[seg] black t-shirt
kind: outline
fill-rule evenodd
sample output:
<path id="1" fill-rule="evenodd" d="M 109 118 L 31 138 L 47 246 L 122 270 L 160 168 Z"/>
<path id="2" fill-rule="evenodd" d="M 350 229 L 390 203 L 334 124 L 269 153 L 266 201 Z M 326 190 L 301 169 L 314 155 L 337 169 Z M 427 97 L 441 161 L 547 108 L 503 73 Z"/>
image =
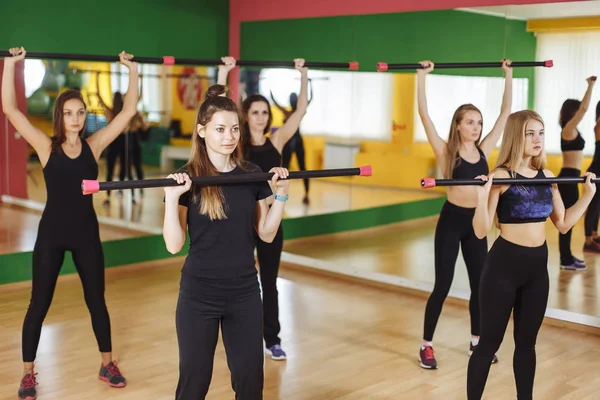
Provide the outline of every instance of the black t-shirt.
<path id="1" fill-rule="evenodd" d="M 257 271 L 254 258 L 256 202 L 271 196 L 273 192 L 268 181 L 221 185 L 224 197 L 224 208 L 227 219 L 211 221 L 207 215 L 202 215 L 199 210 L 201 194 L 197 188 L 197 201 L 193 200 L 191 189 L 179 197 L 179 204 L 188 208 L 187 222 L 190 239 L 190 247 L 182 271 L 182 287 L 196 291 L 200 290 L 206 295 L 223 297 L 251 292 L 258 289 Z M 261 172 L 260 167 L 247 162 L 243 169 L 239 167 L 220 175 L 241 174 L 251 172 Z"/>

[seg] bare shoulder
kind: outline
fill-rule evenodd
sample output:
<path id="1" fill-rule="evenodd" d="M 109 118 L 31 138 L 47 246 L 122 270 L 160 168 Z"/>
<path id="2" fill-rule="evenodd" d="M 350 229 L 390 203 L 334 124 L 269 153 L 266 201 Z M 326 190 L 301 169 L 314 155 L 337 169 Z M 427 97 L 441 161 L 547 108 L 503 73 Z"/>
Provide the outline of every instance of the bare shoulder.
<path id="1" fill-rule="evenodd" d="M 491 175 L 492 173 L 494 176 L 494 178 L 510 178 L 510 175 L 507 169 L 499 167 L 491 171 Z"/>
<path id="2" fill-rule="evenodd" d="M 545 176 L 545 177 L 550 178 L 556 177 L 555 176 L 552 171 L 548 170 L 549 169 L 544 169 L 543 172 Z"/>

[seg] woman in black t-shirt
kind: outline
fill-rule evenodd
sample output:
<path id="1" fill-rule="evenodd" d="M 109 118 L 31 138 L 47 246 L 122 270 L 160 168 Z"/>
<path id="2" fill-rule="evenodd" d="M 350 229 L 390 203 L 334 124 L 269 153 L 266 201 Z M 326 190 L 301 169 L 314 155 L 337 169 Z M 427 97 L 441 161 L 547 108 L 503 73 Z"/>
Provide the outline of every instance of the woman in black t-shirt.
<path id="1" fill-rule="evenodd" d="M 163 235 L 167 249 L 174 254 L 180 252 L 186 241 L 186 230 L 190 236 L 190 247 L 182 271 L 176 315 L 176 325 L 180 356 L 180 374 L 175 399 L 203 399 L 207 395 L 212 376 L 214 353 L 218 338 L 220 324 L 236 399 L 262 399 L 263 383 L 263 363 L 262 309 L 257 272 L 254 260 L 254 231 L 266 242 L 273 240 L 279 228 L 288 194 L 289 180 L 277 180 L 289 176 L 286 168 L 272 168 L 274 193 L 267 181 L 213 186 L 194 187 L 189 176 L 212 176 L 260 172 L 260 168 L 243 160 L 240 139 L 240 114 L 235 102 L 224 96 L 225 86 L 213 85 L 209 89 L 197 115 L 195 132 L 189 162 L 177 173 L 168 176 L 183 185 L 165 188 L 165 210 Z M 272 195 L 276 197 L 270 208 L 265 199 Z"/>

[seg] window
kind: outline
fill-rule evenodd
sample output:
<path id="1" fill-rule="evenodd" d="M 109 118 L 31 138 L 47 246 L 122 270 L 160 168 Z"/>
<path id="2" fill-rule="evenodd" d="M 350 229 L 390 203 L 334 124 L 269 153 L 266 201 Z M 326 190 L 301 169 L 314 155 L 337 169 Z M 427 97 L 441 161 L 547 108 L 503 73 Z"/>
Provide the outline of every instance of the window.
<path id="1" fill-rule="evenodd" d="M 483 136 L 487 135 L 494 125 L 500 113 L 504 88 L 504 77 L 487 77 L 453 76 L 429 74 L 426 80 L 426 91 L 429 113 L 438 133 L 442 139 L 447 140 L 453 115 L 456 109 L 462 104 L 471 103 L 481 110 L 483 117 Z M 528 108 L 528 80 L 524 78 L 513 78 L 513 91 L 512 112 Z M 415 108 L 414 121 L 415 127 L 414 140 L 418 142 L 428 141 L 418 113 L 417 100 L 417 90 L 415 85 Z M 501 145 L 501 139 L 497 146 Z"/>
<path id="2" fill-rule="evenodd" d="M 586 78 L 593 75 L 597 76 L 600 63 L 600 32 L 595 31 L 581 32 L 537 33 L 537 60 L 553 60 L 554 64 L 553 68 L 535 68 L 535 110 L 541 115 L 545 122 L 545 145 L 547 154 L 560 154 L 560 127 L 558 123 L 560 110 L 564 101 L 570 98 L 582 100 L 587 88 Z M 594 155 L 595 143 L 593 130 L 595 123 L 595 113 L 596 105 L 600 99 L 600 93 L 596 83 L 588 110 L 578 127 L 583 137 L 586 138 L 585 155 Z"/>
<path id="3" fill-rule="evenodd" d="M 27 57 L 24 61 L 24 77 L 25 95 L 28 99 L 36 90 L 40 88 L 46 73 L 46 68 L 42 60 L 36 59 L 27 59 Z"/>
<path id="4" fill-rule="evenodd" d="M 299 128 L 304 135 L 322 136 L 349 139 L 381 141 L 389 141 L 391 137 L 392 107 L 394 83 L 392 74 L 376 73 L 309 70 L 309 99 L 313 98 Z M 289 107 L 289 95 L 294 92 L 299 94 L 300 86 L 300 73 L 293 69 L 262 69 L 260 77 L 259 92 L 272 102 L 270 92 L 281 107 Z"/>
<path id="5" fill-rule="evenodd" d="M 148 112 L 148 122 L 161 122 L 161 111 L 163 107 L 161 99 L 164 94 L 161 91 L 161 79 L 159 76 L 162 72 L 162 66 L 150 64 L 140 64 L 138 65 L 140 75 L 148 75 L 140 79 L 142 94 L 141 100 L 138 104 L 138 110 L 144 112 Z M 111 84 L 112 92 L 120 91 L 125 95 L 128 89 L 129 83 L 129 77 L 128 68 L 121 64 L 111 64 L 111 70 L 113 73 L 111 76 Z M 120 72 L 120 75 L 114 72 Z"/>

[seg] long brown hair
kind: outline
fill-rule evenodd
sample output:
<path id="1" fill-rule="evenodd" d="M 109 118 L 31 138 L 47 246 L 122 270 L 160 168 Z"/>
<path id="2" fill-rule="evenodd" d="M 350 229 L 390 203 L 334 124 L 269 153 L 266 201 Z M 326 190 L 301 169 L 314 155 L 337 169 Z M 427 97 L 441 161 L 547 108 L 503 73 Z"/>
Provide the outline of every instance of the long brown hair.
<path id="1" fill-rule="evenodd" d="M 67 101 L 72 99 L 76 99 L 81 101 L 87 113 L 87 107 L 80 91 L 73 89 L 69 89 L 59 95 L 56 100 L 53 111 L 53 136 L 51 139 L 51 147 L 53 152 L 62 152 L 62 145 L 66 140 L 66 135 L 64 121 L 64 106 Z M 78 134 L 80 138 L 82 137 L 86 128 L 85 120 L 82 130 Z"/>
<path id="2" fill-rule="evenodd" d="M 569 121 L 573 118 L 579 109 L 580 105 L 581 105 L 581 101 L 574 99 L 566 99 L 563 103 L 560 110 L 559 119 L 559 124 L 561 128 L 564 128 Z"/>
<path id="3" fill-rule="evenodd" d="M 205 99 L 198 110 L 194 132 L 192 136 L 192 143 L 190 157 L 188 161 L 183 168 L 187 170 L 190 176 L 217 176 L 219 172 L 212 163 L 208 155 L 206 142 L 204 138 L 200 137 L 198 131 L 198 125 L 206 127 L 216 112 L 223 111 L 235 112 L 238 117 L 238 121 L 242 122 L 242 117 L 236 105 L 232 99 L 222 96 L 226 91 L 226 86 L 216 84 L 209 87 Z M 224 198 L 222 190 L 220 186 L 202 186 L 200 189 L 200 196 L 201 200 L 199 208 L 200 214 L 207 215 L 211 220 L 227 218 L 224 206 Z M 233 162 L 240 168 L 244 168 L 243 153 L 241 141 L 242 132 L 240 132 L 240 139 L 232 155 Z M 193 200 L 197 202 L 198 196 L 198 188 L 192 185 Z M 239 124 L 241 130 L 243 125 Z"/>
<path id="4" fill-rule="evenodd" d="M 524 110 L 509 114 L 504 132 L 496 168 L 501 167 L 506 167 L 514 178 L 523 160 L 525 144 L 525 131 L 527 124 L 530 120 L 534 120 L 538 121 L 543 125 L 545 125 L 540 115 L 534 111 L 530 110 Z M 531 158 L 531 168 L 537 170 L 544 169 L 546 162 L 545 150 L 544 150 L 537 156 Z"/>
<path id="5" fill-rule="evenodd" d="M 447 144 L 446 159 L 446 164 L 444 170 L 444 178 L 451 179 L 454 168 L 458 167 L 460 160 L 456 161 L 462 142 L 458 126 L 464 118 L 464 115 L 469 111 L 475 111 L 482 115 L 481 111 L 477 107 L 472 104 L 464 104 L 457 108 L 453 116 Z M 479 146 L 481 139 L 481 133 L 475 144 Z M 482 133 L 483 131 L 483 124 L 482 126 Z"/>
<path id="6" fill-rule="evenodd" d="M 124 106 L 124 101 L 123 94 L 118 91 L 114 93 L 113 98 L 113 109 L 112 107 L 113 118 L 122 111 L 122 110 Z"/>
<path id="7" fill-rule="evenodd" d="M 253 103 L 258 102 L 263 102 L 266 104 L 269 116 L 268 115 L 268 120 L 263 132 L 265 135 L 270 132 L 273 120 L 273 116 L 269 101 L 263 96 L 259 94 L 254 94 L 247 97 L 242 103 L 243 127 L 241 141 L 242 144 L 246 150 L 249 150 L 251 145 L 251 134 L 248 122 L 248 113 L 250 108 Z M 245 154 L 246 158 L 250 155 L 249 154 Z"/>

